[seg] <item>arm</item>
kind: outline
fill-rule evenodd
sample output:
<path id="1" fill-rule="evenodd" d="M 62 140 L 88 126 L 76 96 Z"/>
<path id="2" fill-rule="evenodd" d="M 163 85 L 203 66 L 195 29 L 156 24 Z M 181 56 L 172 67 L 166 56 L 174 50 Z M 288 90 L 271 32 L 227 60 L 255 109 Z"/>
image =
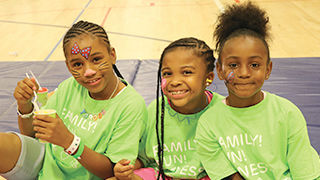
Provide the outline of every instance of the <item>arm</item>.
<path id="1" fill-rule="evenodd" d="M 67 128 L 56 113 L 56 118 L 44 115 L 40 115 L 34 116 L 35 118 L 33 122 L 34 129 L 36 132 L 35 137 L 51 143 L 62 147 L 66 150 L 71 144 L 73 140 L 74 136 Z M 84 146 L 84 150 L 80 157 L 82 158 L 78 160 L 80 164 L 85 168 L 92 173 L 101 178 L 105 178 L 113 176 L 113 164 L 108 157 L 102 154 L 96 152 L 92 150 L 86 146 Z"/>
<path id="2" fill-rule="evenodd" d="M 318 153 L 314 149 L 311 145 L 310 142 L 307 130 L 306 122 L 301 112 L 298 109 L 294 112 L 290 112 L 288 119 L 288 131 L 287 158 L 289 169 L 293 179 L 311 179 L 320 178 L 320 161 Z"/>
<path id="3" fill-rule="evenodd" d="M 26 78 L 18 82 L 14 92 L 14 96 L 17 102 L 18 110 L 21 114 L 28 114 L 32 112 L 34 107 L 31 101 L 34 94 L 33 91 L 36 91 L 38 87 L 37 86 L 34 78 L 28 79 L 30 78 Z M 28 118 L 22 118 L 20 115 L 18 118 L 18 123 L 21 134 L 23 134 L 27 136 L 34 137 L 35 132 L 34 132 L 32 123 L 33 119 L 32 116 Z"/>

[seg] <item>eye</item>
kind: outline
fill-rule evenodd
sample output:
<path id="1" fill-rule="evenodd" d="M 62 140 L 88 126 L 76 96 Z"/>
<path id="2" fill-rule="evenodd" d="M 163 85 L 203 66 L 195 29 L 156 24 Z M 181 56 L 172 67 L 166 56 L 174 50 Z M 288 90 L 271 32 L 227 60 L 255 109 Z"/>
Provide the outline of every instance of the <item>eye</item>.
<path id="1" fill-rule="evenodd" d="M 260 65 L 257 63 L 252 63 L 250 66 L 253 68 L 258 68 Z"/>
<path id="2" fill-rule="evenodd" d="M 237 68 L 239 66 L 235 63 L 230 63 L 228 66 L 233 69 L 233 68 Z"/>
<path id="3" fill-rule="evenodd" d="M 162 75 L 162 77 L 164 77 L 172 75 L 172 73 L 170 72 L 163 72 Z"/>
<path id="4" fill-rule="evenodd" d="M 194 73 L 193 72 L 189 70 L 186 70 L 182 72 L 184 73 L 182 74 L 187 75 Z"/>
<path id="5" fill-rule="evenodd" d="M 82 66 L 82 63 L 78 62 L 76 62 L 72 64 L 72 68 L 73 67 L 77 68 Z"/>
<path id="6" fill-rule="evenodd" d="M 92 61 L 94 62 L 98 62 L 103 58 L 101 57 L 94 57 Z"/>

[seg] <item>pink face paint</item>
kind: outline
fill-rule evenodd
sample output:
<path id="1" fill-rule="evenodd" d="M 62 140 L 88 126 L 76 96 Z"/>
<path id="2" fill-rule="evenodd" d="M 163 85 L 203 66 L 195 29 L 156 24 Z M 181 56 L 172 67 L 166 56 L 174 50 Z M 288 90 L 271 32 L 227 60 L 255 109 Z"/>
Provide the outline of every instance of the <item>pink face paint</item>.
<path id="1" fill-rule="evenodd" d="M 89 68 L 89 69 L 86 70 L 84 74 L 84 76 L 91 76 L 97 73 L 96 72 L 96 71 L 93 70 Z"/>
<path id="2" fill-rule="evenodd" d="M 167 94 L 165 92 L 165 88 L 167 84 L 167 80 L 166 79 L 162 79 L 161 84 L 161 88 L 164 94 Z"/>
<path id="3" fill-rule="evenodd" d="M 76 54 L 80 53 L 81 55 L 87 59 L 88 59 L 91 51 L 91 47 L 83 48 L 85 49 L 80 49 L 76 42 L 75 43 L 71 50 L 71 54 Z"/>

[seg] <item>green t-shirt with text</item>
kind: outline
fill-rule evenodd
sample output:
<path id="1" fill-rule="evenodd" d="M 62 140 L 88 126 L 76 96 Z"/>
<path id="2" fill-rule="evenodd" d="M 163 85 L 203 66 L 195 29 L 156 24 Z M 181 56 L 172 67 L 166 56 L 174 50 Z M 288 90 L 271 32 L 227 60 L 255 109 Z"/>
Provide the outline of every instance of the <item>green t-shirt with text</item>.
<path id="1" fill-rule="evenodd" d="M 206 174 L 200 163 L 200 161 L 196 154 L 196 144 L 194 138 L 199 117 L 210 107 L 214 105 L 218 101 L 220 101 L 223 97 L 217 93 L 213 93 L 213 97 L 209 105 L 201 111 L 197 113 L 188 115 L 178 113 L 171 108 L 166 97 L 165 98 L 164 135 L 164 171 L 167 176 L 175 178 L 197 179 L 206 176 Z M 143 161 L 145 167 L 151 167 L 158 171 L 158 155 L 157 157 L 158 148 L 156 130 L 156 99 L 148 106 L 148 121 L 140 146 L 139 159 Z M 161 112 L 161 107 L 159 107 L 159 112 Z M 161 97 L 160 99 L 160 106 L 161 104 Z M 159 120 L 160 122 L 160 115 Z M 160 132 L 160 125 L 159 130 Z"/>
<path id="2" fill-rule="evenodd" d="M 305 120 L 299 109 L 292 103 L 286 99 L 270 93 L 265 92 L 265 98 L 259 103 L 253 106 L 245 108 L 236 108 L 228 106 L 221 101 L 217 103 L 215 107 L 206 111 L 202 116 L 199 121 L 196 138 L 199 144 L 197 151 L 198 151 L 201 161 L 208 174 L 211 179 L 221 179 L 224 171 L 235 169 L 246 179 L 263 180 L 267 179 L 286 180 L 310 180 L 319 177 L 320 173 L 320 161 L 317 153 L 310 144 Z"/>
<path id="3" fill-rule="evenodd" d="M 87 147 L 95 151 L 108 157 L 114 164 L 122 159 L 128 159 L 133 161 L 137 158 L 139 142 L 142 132 L 142 127 L 144 122 L 147 117 L 147 110 L 143 98 L 136 92 L 132 86 L 128 84 L 123 91 L 113 98 L 109 100 L 96 100 L 91 98 L 87 89 L 77 83 L 75 79 L 71 77 L 60 84 L 58 88 L 48 101 L 44 108 L 56 110 L 58 115 L 63 121 L 67 128 L 73 133 L 80 137 Z M 65 153 L 62 147 L 48 143 L 46 146 L 46 150 L 43 167 L 39 174 L 39 179 L 49 180 L 50 179 L 54 180 L 61 179 L 100 179 L 87 170 L 73 157 Z"/>

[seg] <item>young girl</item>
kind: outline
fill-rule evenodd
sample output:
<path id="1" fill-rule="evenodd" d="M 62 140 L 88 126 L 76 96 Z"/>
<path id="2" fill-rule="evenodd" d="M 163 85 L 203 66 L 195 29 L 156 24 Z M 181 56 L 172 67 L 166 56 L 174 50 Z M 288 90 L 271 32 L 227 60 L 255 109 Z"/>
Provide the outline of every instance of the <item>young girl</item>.
<path id="1" fill-rule="evenodd" d="M 145 168 L 134 171 L 136 175 L 128 173 L 130 169 L 132 173 L 132 167 L 124 166 L 128 161 L 122 161 L 115 166 L 115 174 L 119 180 L 129 175 L 129 179 L 142 179 L 151 180 L 157 178 L 159 172 L 162 179 L 209 179 L 200 162 L 196 152 L 195 132 L 199 117 L 210 107 L 222 100 L 223 96 L 205 89 L 212 83 L 214 76 L 213 72 L 215 59 L 213 56 L 213 52 L 205 42 L 194 38 L 182 38 L 171 43 L 163 52 L 159 63 L 157 93 L 157 99 L 150 104 L 148 108 L 148 122 L 140 146 L 139 158 L 142 162 Z M 231 175 L 236 171 L 232 170 L 225 173 L 226 177 Z M 158 96 L 161 91 L 161 97 Z"/>
<path id="2" fill-rule="evenodd" d="M 8 179 L 97 179 L 110 177 L 113 173 L 113 164 L 125 157 L 130 160 L 135 160 L 138 153 L 138 145 L 141 134 L 142 123 L 147 116 L 147 110 L 142 97 L 125 81 L 114 74 L 116 55 L 115 50 L 110 45 L 107 34 L 101 26 L 88 22 L 80 21 L 72 26 L 66 34 L 63 41 L 63 46 L 66 59 L 66 66 L 73 76 L 61 83 L 58 88 L 48 101 L 44 109 L 56 109 L 56 118 L 42 115 L 33 116 L 33 105 L 31 101 L 33 93 L 38 87 L 34 79 L 26 78 L 18 83 L 13 96 L 17 99 L 19 119 L 19 127 L 22 134 L 0 133 L 0 169 L 1 175 Z M 40 143 L 32 137 L 49 142 L 45 144 Z"/>
<path id="3" fill-rule="evenodd" d="M 286 99 L 262 90 L 263 82 L 269 78 L 272 68 L 267 40 L 268 36 L 268 18 L 265 11 L 250 2 L 239 5 L 230 5 L 218 18 L 218 24 L 214 34 L 216 38 L 218 54 L 217 71 L 219 78 L 225 81 L 229 95 L 222 101 L 217 102 L 215 106 L 202 115 L 199 121 L 196 138 L 199 144 L 197 151 L 205 169 L 211 179 L 221 179 L 225 171 L 235 169 L 246 179 L 300 179 L 307 180 L 316 179 L 320 174 L 320 167 L 319 156 L 310 144 L 305 120 L 302 114 L 296 106 Z"/>

